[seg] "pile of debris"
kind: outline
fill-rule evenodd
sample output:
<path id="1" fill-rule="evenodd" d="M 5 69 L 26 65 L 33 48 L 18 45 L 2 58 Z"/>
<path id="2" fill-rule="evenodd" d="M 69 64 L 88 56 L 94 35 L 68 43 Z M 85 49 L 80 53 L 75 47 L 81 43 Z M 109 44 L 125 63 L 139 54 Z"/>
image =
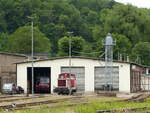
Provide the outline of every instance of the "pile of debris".
<path id="1" fill-rule="evenodd" d="M 150 97 L 150 94 L 142 93 L 143 94 L 138 94 L 131 97 L 131 98 L 125 99 L 122 101 L 129 101 L 140 102 L 144 102 L 145 99 Z"/>
<path id="2" fill-rule="evenodd" d="M 97 94 L 97 96 L 101 96 L 110 97 L 116 97 L 117 95 L 117 93 L 112 91 L 100 91 L 96 92 Z"/>

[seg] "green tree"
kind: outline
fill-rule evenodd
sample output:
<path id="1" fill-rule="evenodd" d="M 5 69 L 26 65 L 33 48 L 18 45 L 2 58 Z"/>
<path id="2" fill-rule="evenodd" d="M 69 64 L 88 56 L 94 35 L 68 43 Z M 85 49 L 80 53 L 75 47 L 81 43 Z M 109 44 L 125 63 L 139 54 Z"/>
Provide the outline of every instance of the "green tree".
<path id="1" fill-rule="evenodd" d="M 98 40 L 103 40 L 106 36 L 108 32 L 105 32 L 103 28 L 101 26 L 97 25 L 93 27 L 92 30 L 92 34 L 93 40 L 97 41 Z"/>
<path id="2" fill-rule="evenodd" d="M 93 53 L 90 52 L 94 51 L 92 49 L 92 43 L 86 42 L 84 42 L 84 46 L 82 51 L 80 55 L 82 56 L 89 57 L 93 57 L 94 56 Z"/>
<path id="3" fill-rule="evenodd" d="M 5 12 L 4 11 L 0 11 L 0 32 L 7 32 L 7 23 L 4 17 L 5 17 Z"/>
<path id="4" fill-rule="evenodd" d="M 105 50 L 104 49 L 103 42 L 102 41 L 104 40 L 100 39 L 98 40 L 95 42 L 94 42 L 92 47 L 93 49 L 93 56 L 95 57 L 99 57 L 104 58 L 104 54 Z"/>
<path id="5" fill-rule="evenodd" d="M 84 47 L 85 40 L 81 37 L 76 36 L 70 37 L 65 37 L 67 36 L 63 37 L 60 39 L 59 38 L 58 45 L 59 51 L 58 52 L 58 56 L 68 56 L 69 54 L 69 41 L 70 39 L 68 38 L 71 38 L 71 48 L 72 52 L 71 50 L 72 56 L 76 56 L 80 55 L 80 51 L 81 53 Z"/>
<path id="6" fill-rule="evenodd" d="M 4 18 L 7 24 L 6 28 L 8 33 L 13 33 L 18 27 L 26 25 L 29 21 L 28 22 L 27 16 L 30 16 L 36 12 L 40 9 L 40 7 L 41 3 L 42 5 L 41 0 L 22 0 L 24 1 L 17 0 L 1 0 L 0 3 L 0 10 L 4 12 Z M 1 16 L 0 18 L 1 20 Z"/>
<path id="7" fill-rule="evenodd" d="M 134 61 L 139 63 L 139 62 L 145 65 L 150 65 L 150 42 L 139 42 L 139 43 L 135 45 L 135 46 L 132 50 L 132 60 L 134 60 Z"/>
<path id="8" fill-rule="evenodd" d="M 133 6 L 129 5 L 117 4 L 111 9 L 103 9 L 100 14 L 100 20 L 103 26 L 104 31 L 107 32 L 116 33 L 125 35 L 132 43 L 134 45 L 140 41 L 141 36 L 143 37 L 145 34 L 142 33 L 141 28 L 138 24 L 141 23 L 147 24 L 148 22 L 147 23 L 144 19 L 140 19 L 140 18 L 144 18 L 139 15 L 143 15 L 141 11 L 137 8 Z M 145 31 L 147 31 L 146 28 Z"/>
<path id="9" fill-rule="evenodd" d="M 8 34 L 6 33 L 0 33 L 0 51 L 6 51 L 4 52 L 8 51 Z"/>
<path id="10" fill-rule="evenodd" d="M 71 3 L 75 6 L 80 9 L 81 8 L 85 6 L 86 6 L 95 11 L 98 11 L 104 8 L 110 8 L 115 4 L 114 0 L 70 0 L 70 4 Z"/>
<path id="11" fill-rule="evenodd" d="M 51 24 L 47 24 L 43 25 L 41 31 L 43 31 L 49 39 L 52 44 L 51 45 L 52 49 L 51 54 L 52 52 L 52 56 L 53 56 L 57 53 L 58 49 L 57 43 L 60 37 L 63 37 L 65 35 L 66 29 L 64 25 L 63 24 L 59 24 L 49 23 Z"/>
<path id="12" fill-rule="evenodd" d="M 21 53 L 28 54 L 26 53 L 31 53 L 31 27 L 29 26 L 23 26 L 25 27 L 21 27 L 16 30 L 13 34 L 9 36 L 9 51 L 12 52 Z M 42 33 L 41 33 L 37 27 L 34 27 L 34 52 L 50 52 L 51 45 L 49 39 Z"/>
<path id="13" fill-rule="evenodd" d="M 116 45 L 114 47 L 114 57 L 117 61 L 119 56 L 117 56 L 121 54 L 122 55 L 124 60 L 128 57 L 126 56 L 129 56 L 131 52 L 131 49 L 132 45 L 128 38 L 126 36 L 119 34 L 113 34 L 112 36 L 115 40 L 116 38 Z"/>

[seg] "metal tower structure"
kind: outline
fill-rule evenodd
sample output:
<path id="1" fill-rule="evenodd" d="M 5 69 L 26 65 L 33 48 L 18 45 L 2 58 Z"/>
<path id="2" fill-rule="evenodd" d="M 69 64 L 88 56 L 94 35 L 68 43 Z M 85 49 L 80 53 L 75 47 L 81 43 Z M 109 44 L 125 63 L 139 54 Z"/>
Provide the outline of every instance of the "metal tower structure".
<path id="1" fill-rule="evenodd" d="M 112 91 L 113 89 L 113 47 L 115 44 L 115 39 L 114 41 L 110 33 L 108 33 L 106 37 L 104 42 L 105 50 L 105 70 L 104 81 L 105 79 L 104 86 L 104 90 L 107 91 Z"/>

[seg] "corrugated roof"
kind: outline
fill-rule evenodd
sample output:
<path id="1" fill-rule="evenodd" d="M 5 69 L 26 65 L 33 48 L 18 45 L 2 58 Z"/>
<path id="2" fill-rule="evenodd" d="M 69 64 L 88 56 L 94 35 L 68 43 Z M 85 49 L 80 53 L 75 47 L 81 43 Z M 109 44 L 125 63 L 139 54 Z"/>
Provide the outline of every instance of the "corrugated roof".
<path id="1" fill-rule="evenodd" d="M 38 62 L 43 61 L 53 60 L 62 59 L 69 58 L 69 56 L 64 56 L 62 57 L 55 57 L 42 59 L 34 60 L 34 62 Z M 72 58 L 77 58 L 84 59 L 97 60 L 104 61 L 104 59 L 100 58 L 93 57 L 89 57 L 77 56 L 72 56 Z M 150 66 L 147 66 L 139 64 L 133 62 L 121 61 L 114 60 L 114 62 L 121 63 L 125 63 L 129 64 L 136 65 L 143 67 L 147 67 L 150 68 Z M 33 62 L 31 61 L 25 61 L 21 62 L 17 62 L 16 64 L 19 64 Z"/>
<path id="2" fill-rule="evenodd" d="M 16 56 L 27 57 L 27 55 L 23 54 L 14 53 L 4 52 L 0 52 L 0 54 L 3 54 Z"/>
<path id="3" fill-rule="evenodd" d="M 34 56 L 48 56 L 50 54 L 48 53 L 34 53 Z M 26 54 L 27 56 L 31 56 L 31 54 Z"/>
<path id="4" fill-rule="evenodd" d="M 64 56 L 62 57 L 57 57 L 47 58 L 34 60 L 34 62 L 38 62 L 43 61 L 53 60 L 62 59 L 69 58 L 69 56 Z M 89 57 L 77 56 L 73 56 L 70 58 L 77 58 L 84 59 L 97 60 L 106 61 L 104 59 L 95 57 Z M 120 61 L 114 60 L 114 62 L 121 63 L 125 63 L 129 64 L 136 65 L 143 67 L 150 68 L 150 66 L 148 66 L 140 64 L 134 62 Z M 33 61 L 25 61 L 21 62 L 17 62 L 16 64 L 20 64 L 32 62 Z"/>
<path id="5" fill-rule="evenodd" d="M 55 57 L 49 58 L 39 59 L 35 59 L 34 62 L 38 62 L 43 61 L 53 60 L 62 59 L 69 58 L 69 56 L 65 56 L 61 57 Z M 77 58 L 86 59 L 99 60 L 104 61 L 104 59 L 97 58 L 91 57 L 87 57 L 77 56 L 73 56 L 70 58 Z M 20 62 L 15 63 L 18 64 L 19 64 L 33 62 L 31 61 L 24 61 Z"/>

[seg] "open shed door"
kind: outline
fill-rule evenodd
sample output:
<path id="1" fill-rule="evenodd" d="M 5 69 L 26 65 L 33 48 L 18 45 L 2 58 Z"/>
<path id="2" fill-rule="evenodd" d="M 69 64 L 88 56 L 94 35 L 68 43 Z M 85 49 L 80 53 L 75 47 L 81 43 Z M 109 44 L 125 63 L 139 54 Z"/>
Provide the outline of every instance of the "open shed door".
<path id="1" fill-rule="evenodd" d="M 51 68 L 49 67 L 34 67 L 34 93 L 51 93 Z M 27 67 L 27 78 L 28 82 L 27 86 L 28 88 L 28 92 L 31 93 L 32 91 L 32 69 L 31 67 Z"/>
<path id="2" fill-rule="evenodd" d="M 74 74 L 75 74 L 77 82 L 77 92 L 84 92 L 85 90 L 85 68 L 83 67 L 72 67 L 71 69 L 71 73 Z M 69 73 L 69 67 L 62 67 L 61 69 L 61 73 Z"/>

